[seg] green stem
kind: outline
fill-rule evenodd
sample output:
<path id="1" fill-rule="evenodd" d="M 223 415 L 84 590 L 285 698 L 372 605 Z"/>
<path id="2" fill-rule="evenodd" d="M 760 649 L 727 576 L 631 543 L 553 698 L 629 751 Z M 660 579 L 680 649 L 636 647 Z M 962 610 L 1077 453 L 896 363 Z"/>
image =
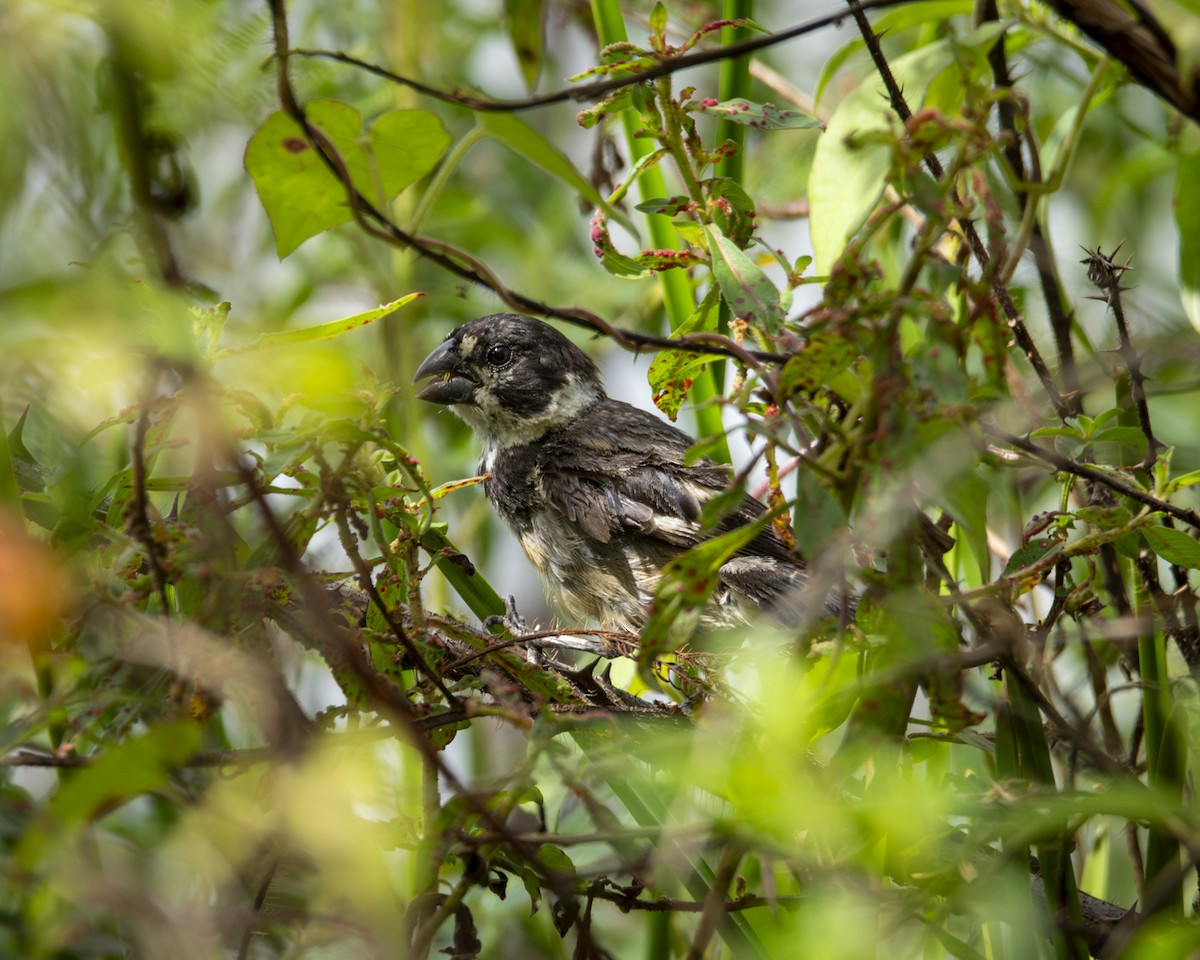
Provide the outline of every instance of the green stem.
<path id="1" fill-rule="evenodd" d="M 1005 669 L 1005 688 L 1011 708 L 1007 713 L 1008 728 L 1004 732 L 1006 763 L 1012 764 L 1011 750 L 1015 747 L 1017 773 L 1020 778 L 1055 789 L 1055 781 L 1050 752 L 1037 703 L 1014 669 Z M 1062 918 L 1062 929 L 1081 930 L 1082 926 L 1078 892 L 1071 857 L 1071 836 L 1064 828 L 1056 834 L 1037 843 L 1036 848 L 1049 916 Z M 1058 960 L 1087 960 L 1088 950 L 1081 937 L 1065 933 L 1061 928 L 1053 937 Z M 997 739 L 997 755 L 999 760 L 1001 736 L 998 728 Z"/>
<path id="2" fill-rule="evenodd" d="M 696 377 L 690 392 L 699 433 L 703 436 L 721 438 L 717 445 L 708 452 L 710 457 L 726 462 L 730 459 L 720 407 L 710 402 L 720 393 L 712 370 L 720 364 L 710 364 Z M 670 329 L 675 330 L 691 315 L 696 306 L 695 294 L 690 280 L 684 271 L 676 269 L 661 272 L 658 278 Z M 628 40 L 618 0 L 592 0 L 591 7 L 599 41 L 604 46 Z M 646 219 L 653 247 L 661 249 L 678 248 L 677 235 L 669 217 L 659 214 L 649 214 Z M 632 164 L 657 148 L 648 140 L 632 136 L 640 126 L 634 112 L 626 110 L 621 115 Z M 661 169 L 655 165 L 644 171 L 639 179 L 639 195 L 643 200 L 669 194 Z"/>
<path id="3" fill-rule="evenodd" d="M 1171 696 L 1167 668 L 1166 637 L 1160 630 L 1140 637 L 1138 645 L 1143 691 L 1142 708 L 1148 784 L 1155 793 L 1176 803 L 1181 800 L 1185 770 L 1184 751 L 1180 733 L 1171 713 Z M 1143 898 L 1144 910 L 1180 917 L 1182 913 L 1183 875 L 1179 870 L 1180 843 L 1171 831 L 1152 824 L 1148 830 Z M 1152 902 L 1146 903 L 1146 893 L 1156 887 L 1156 882 L 1169 885 L 1155 892 Z"/>
<path id="4" fill-rule="evenodd" d="M 476 126 L 466 133 L 454 146 L 439 166 L 425 190 L 406 228 L 410 234 L 418 234 L 432 207 L 451 175 L 474 144 L 487 136 L 487 132 L 480 126 Z"/>
<path id="5" fill-rule="evenodd" d="M 748 99 L 751 87 L 750 67 L 751 55 L 745 54 L 737 57 L 722 60 L 720 66 L 718 97 L 721 102 L 739 98 Z M 719 162 L 716 167 L 716 174 L 740 182 L 743 174 L 743 152 L 746 128 L 743 124 L 734 123 L 725 116 L 718 121 L 714 142 L 718 146 L 730 140 L 738 147 L 734 154 Z M 724 0 L 721 19 L 753 19 L 754 0 Z M 724 47 L 750 38 L 751 32 L 748 28 L 722 28 L 720 39 Z"/>

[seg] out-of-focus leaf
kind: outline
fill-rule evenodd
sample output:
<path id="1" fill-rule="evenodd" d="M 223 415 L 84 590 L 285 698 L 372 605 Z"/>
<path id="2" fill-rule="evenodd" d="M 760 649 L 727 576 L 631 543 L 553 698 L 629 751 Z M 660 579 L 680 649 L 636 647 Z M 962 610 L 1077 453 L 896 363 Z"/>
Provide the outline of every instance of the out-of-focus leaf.
<path id="1" fill-rule="evenodd" d="M 247 144 L 244 162 L 274 229 L 278 256 L 285 257 L 307 239 L 353 219 L 345 189 L 304 138 L 302 129 L 281 110 L 269 116 Z M 345 165 L 358 192 L 372 201 L 385 202 L 433 169 L 451 141 L 438 116 L 423 110 L 400 110 L 382 114 L 364 134 L 361 114 L 353 107 L 335 100 L 315 100 L 306 105 L 308 120 L 330 140 Z"/>
<path id="2" fill-rule="evenodd" d="M 535 89 L 543 60 L 543 34 L 544 0 L 505 0 L 505 12 L 509 34 L 527 89 Z"/>
<path id="3" fill-rule="evenodd" d="M 342 334 L 368 325 L 388 315 L 418 298 L 423 297 L 425 293 L 413 293 L 384 305 L 358 314 L 314 326 L 265 334 L 250 344 L 219 350 L 213 359 L 222 359 L 229 356 L 284 344 L 306 343 L 321 340 L 330 340 Z"/>
<path id="4" fill-rule="evenodd" d="M 1166 527 L 1147 526 L 1141 529 L 1142 534 L 1150 548 L 1162 558 L 1171 563 L 1187 567 L 1200 568 L 1200 544 L 1183 531 Z"/>
<path id="5" fill-rule="evenodd" d="M 947 509 L 959 528 L 960 536 L 975 559 L 979 571 L 980 583 L 987 583 L 991 578 L 991 564 L 987 535 L 987 509 L 989 490 L 987 482 L 971 469 L 960 471 L 947 481 L 943 490 Z"/>
<path id="6" fill-rule="evenodd" d="M 778 332 L 782 314 L 779 292 L 772 282 L 748 256 L 714 226 L 704 228 L 715 277 L 724 299 L 734 316 L 747 321 L 771 336 Z"/>
<path id="7" fill-rule="evenodd" d="M 166 783 L 170 770 L 188 760 L 200 746 L 202 727 L 192 720 L 181 720 L 154 727 L 144 736 L 129 739 L 104 753 L 96 762 L 65 782 L 49 804 L 50 811 L 63 822 L 83 821 L 105 813 L 115 805 L 138 795 L 157 789 Z"/>
<path id="8" fill-rule="evenodd" d="M 776 130 L 781 129 L 804 129 L 821 126 L 821 121 L 815 117 L 796 111 L 782 109 L 771 103 L 758 104 L 741 98 L 720 102 L 707 100 L 701 101 L 695 106 L 695 112 L 722 117 L 732 122 L 758 129 Z"/>
<path id="9" fill-rule="evenodd" d="M 1184 311 L 1194 328 L 1200 331 L 1200 151 L 1181 157 L 1175 184 L 1174 213 L 1179 233 L 1179 275 L 1180 295 Z"/>
<path id="10" fill-rule="evenodd" d="M 652 680 L 654 659 L 674 646 L 685 641 L 697 624 L 699 611 L 711 597 L 719 585 L 719 568 L 740 549 L 754 539 L 771 520 L 773 515 L 769 512 L 751 523 L 701 543 L 670 562 L 663 568 L 663 576 L 656 590 L 649 620 L 643 631 L 638 653 L 639 671 L 648 683 Z"/>
<path id="11" fill-rule="evenodd" d="M 545 172 L 575 190 L 591 204 L 600 209 L 635 235 L 637 230 L 627 216 L 607 202 L 589 180 L 578 171 L 567 156 L 532 127 L 513 113 L 484 112 L 477 115 L 477 123 L 490 136 Z"/>
<path id="12" fill-rule="evenodd" d="M 12 443 L 9 437 L 4 433 L 2 421 L 0 421 L 0 499 L 14 503 L 19 500 L 21 491 L 14 467 L 14 459 L 12 453 Z M 19 442 L 19 434 L 17 436 Z"/>
<path id="13" fill-rule="evenodd" d="M 848 368 L 859 352 L 849 340 L 827 331 L 818 331 L 810 335 L 801 350 L 789 358 L 779 375 L 779 391 L 781 400 L 788 399 L 799 391 L 812 392 L 828 384 L 830 377 Z"/>
<path id="14" fill-rule="evenodd" d="M 891 36 L 908 29 L 917 28 L 927 28 L 928 24 L 957 15 L 970 15 L 973 9 L 971 0 L 926 0 L 891 10 L 881 10 L 872 19 L 873 27 L 880 36 Z M 814 100 L 819 104 L 829 83 L 842 65 L 855 54 L 865 50 L 864 40 L 856 38 L 834 52 L 823 65 L 814 90 Z"/>

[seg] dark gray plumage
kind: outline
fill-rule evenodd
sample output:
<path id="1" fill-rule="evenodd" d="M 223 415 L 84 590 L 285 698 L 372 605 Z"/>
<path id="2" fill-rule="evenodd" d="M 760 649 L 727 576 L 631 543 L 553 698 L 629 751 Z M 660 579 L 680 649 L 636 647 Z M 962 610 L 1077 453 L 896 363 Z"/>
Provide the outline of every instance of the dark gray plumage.
<path id="1" fill-rule="evenodd" d="M 539 321 L 511 313 L 477 319 L 454 329 L 418 368 L 413 382 L 427 380 L 417 397 L 449 406 L 472 427 L 484 446 L 479 470 L 492 474 L 485 487 L 491 502 L 567 613 L 594 617 L 603 627 L 636 631 L 642 627 L 664 564 L 703 539 L 698 522 L 703 502 L 726 488 L 729 470 L 706 459 L 684 464 L 693 438 L 649 413 L 606 396 L 595 363 L 560 332 Z M 711 626 L 741 621 L 738 601 L 746 598 L 784 622 L 798 621 L 803 612 L 804 564 L 767 527 L 719 570 L 720 584 L 701 621 Z M 748 495 L 720 527 L 729 530 L 762 516 L 766 507 Z"/>

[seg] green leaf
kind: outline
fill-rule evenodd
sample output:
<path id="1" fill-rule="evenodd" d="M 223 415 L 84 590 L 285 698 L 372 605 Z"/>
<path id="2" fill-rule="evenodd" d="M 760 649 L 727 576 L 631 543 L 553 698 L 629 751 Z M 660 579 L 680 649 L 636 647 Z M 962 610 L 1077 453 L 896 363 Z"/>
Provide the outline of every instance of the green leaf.
<path id="1" fill-rule="evenodd" d="M 1173 202 L 1175 218 L 1179 233 L 1179 249 L 1178 270 L 1181 301 L 1186 315 L 1195 329 L 1200 330 L 1200 152 L 1186 155 L 1180 158 Z"/>
<path id="2" fill-rule="evenodd" d="M 1164 492 L 1165 496 L 1170 496 L 1179 490 L 1200 482 L 1200 470 L 1195 470 L 1181 475 L 1170 481 L 1167 485 Z"/>
<path id="3" fill-rule="evenodd" d="M 314 326 L 263 335 L 251 344 L 229 348 L 216 352 L 214 359 L 219 360 L 230 356 L 286 344 L 306 343 L 321 340 L 330 340 L 344 333 L 364 327 L 375 321 L 391 314 L 401 307 L 425 295 L 424 293 L 413 293 L 381 306 L 358 314 Z"/>
<path id="4" fill-rule="evenodd" d="M 852 342 L 828 331 L 815 331 L 807 340 L 802 349 L 789 358 L 779 375 L 779 392 L 781 400 L 786 399 L 801 391 L 812 392 L 827 384 L 830 378 L 848 368 L 858 355 L 858 350 Z"/>
<path id="5" fill-rule="evenodd" d="M 1062 437 L 1083 440 L 1083 431 L 1077 428 L 1067 427 L 1044 427 L 1033 430 L 1029 434 L 1031 438 L 1056 437 Z"/>
<path id="6" fill-rule="evenodd" d="M 633 280 L 645 278 L 651 276 L 651 270 L 637 260 L 622 253 L 615 245 L 608 230 L 604 214 L 598 211 L 591 221 L 591 237 L 594 255 L 599 259 L 604 269 L 617 278 Z"/>
<path id="7" fill-rule="evenodd" d="M 1021 547 L 1011 555 L 1002 573 L 1003 576 L 1009 576 L 1021 570 L 1038 562 L 1048 555 L 1061 550 L 1061 541 L 1053 538 L 1048 538 L 1035 541 Z"/>
<path id="8" fill-rule="evenodd" d="M 666 198 L 652 198 L 637 204 L 634 209 L 647 213 L 654 213 L 674 216 L 694 209 L 696 205 L 688 195 L 676 195 Z"/>
<path id="9" fill-rule="evenodd" d="M 721 289 L 722 296 L 733 315 L 748 322 L 762 330 L 770 336 L 778 333 L 783 314 L 778 289 L 753 261 L 715 226 L 704 227 L 715 279 Z"/>
<path id="10" fill-rule="evenodd" d="M 512 44 L 527 88 L 531 90 L 535 88 L 543 61 L 543 38 L 544 0 L 505 0 L 505 11 L 510 40 Z"/>
<path id="11" fill-rule="evenodd" d="M 568 157 L 530 125 L 512 113 L 486 112 L 477 115 L 477 123 L 488 135 L 548 174 L 575 190 L 592 205 L 601 209 L 636 236 L 637 230 L 626 215 L 608 203 L 590 181 L 577 170 Z"/>
<path id="12" fill-rule="evenodd" d="M 9 437 L 4 435 L 2 421 L 0 421 L 0 500 L 8 501 L 15 504 L 20 498 L 21 493 L 14 466 L 14 459 L 12 455 L 12 446 L 14 445 Z M 18 444 L 20 441 L 19 433 L 14 430 Z"/>
<path id="13" fill-rule="evenodd" d="M 670 420 L 674 421 L 700 370 L 722 358 L 715 355 L 698 353 L 681 349 L 662 351 L 656 355 L 649 368 L 648 377 L 654 403 Z M 716 296 L 709 295 L 685 321 L 671 333 L 673 339 L 698 331 L 712 331 L 716 329 L 718 316 Z"/>
<path id="14" fill-rule="evenodd" d="M 695 112 L 724 118 L 731 122 L 757 129 L 804 129 L 822 126 L 821 121 L 815 117 L 796 111 L 780 109 L 771 103 L 758 104 L 741 98 L 720 102 L 709 100 L 700 101 L 694 108 Z"/>
<path id="15" fill-rule="evenodd" d="M 200 746 L 202 727 L 196 722 L 189 719 L 168 723 L 152 728 L 146 735 L 125 741 L 102 755 L 97 761 L 66 782 L 50 802 L 49 808 L 62 822 L 82 821 L 104 813 L 117 803 L 153 790 L 165 784 L 170 770 L 188 760 Z"/>
<path id="16" fill-rule="evenodd" d="M 1141 532 L 1150 548 L 1159 556 L 1173 564 L 1186 567 L 1200 568 L 1200 543 L 1195 540 L 1183 531 L 1161 526 L 1159 527 L 1144 527 Z"/>
<path id="17" fill-rule="evenodd" d="M 746 525 L 701 543 L 666 564 L 651 607 L 651 616 L 643 632 L 638 651 L 639 672 L 647 683 L 653 682 L 653 662 L 661 654 L 686 641 L 697 625 L 698 617 L 694 615 L 708 602 L 719 584 L 719 569 L 726 561 L 758 535 L 774 516 L 772 511 Z"/>
<path id="18" fill-rule="evenodd" d="M 247 144 L 244 162 L 272 224 L 278 255 L 285 258 L 307 239 L 353 219 L 345 189 L 305 139 L 302 129 L 281 110 L 269 116 Z M 420 110 L 397 110 L 381 115 L 364 134 L 361 114 L 353 107 L 335 100 L 316 100 L 305 105 L 309 122 L 330 140 L 350 174 L 353 185 L 365 197 L 375 203 L 384 203 L 434 168 L 450 142 L 450 137 L 435 114 Z"/>
<path id="19" fill-rule="evenodd" d="M 621 88 L 590 107 L 578 112 L 576 116 L 577 123 L 585 129 L 590 129 L 600 122 L 604 117 L 622 112 L 632 104 L 632 95 L 629 88 Z"/>
<path id="20" fill-rule="evenodd" d="M 888 101 L 882 82 L 875 78 L 864 80 L 838 105 L 817 143 L 808 185 L 811 234 L 817 273 L 830 273 L 850 238 L 858 231 L 876 205 L 884 189 L 892 158 L 892 146 L 868 135 L 898 132 L 900 123 Z M 947 37 L 894 60 L 891 67 L 911 109 L 917 110 L 932 79 L 956 61 L 963 47 L 972 48 L 991 45 L 1007 25 L 993 22 L 981 27 L 959 41 Z"/>
<path id="21" fill-rule="evenodd" d="M 1148 447 L 1148 442 L 1144 432 L 1136 427 L 1119 426 L 1101 430 L 1092 435 L 1090 439 L 1091 443 L 1109 442 L 1118 443 L 1135 449 L 1139 451 L 1145 451 Z"/>
<path id="22" fill-rule="evenodd" d="M 437 567 L 475 616 L 482 620 L 494 616 L 503 616 L 506 611 L 504 602 L 484 576 L 478 572 L 468 558 L 459 552 L 447 535 L 447 525 L 441 522 L 432 524 L 422 537 L 421 546 L 434 557 Z"/>
<path id="23" fill-rule="evenodd" d="M 987 583 L 991 577 L 991 562 L 987 536 L 987 506 L 989 487 L 986 481 L 973 470 L 966 470 L 958 473 L 946 482 L 943 493 L 948 510 L 958 527 L 966 547 L 975 558 L 979 570 L 980 584 Z"/>
<path id="24" fill-rule="evenodd" d="M 939 23 L 957 15 L 970 15 L 974 9 L 971 0 L 928 0 L 904 5 L 894 10 L 880 10 L 872 19 L 873 28 L 879 36 L 894 36 L 905 30 L 917 28 L 926 29 L 933 23 Z M 835 51 L 822 67 L 813 95 L 815 101 L 819 104 L 827 87 L 843 63 L 866 48 L 862 38 L 856 38 Z"/>

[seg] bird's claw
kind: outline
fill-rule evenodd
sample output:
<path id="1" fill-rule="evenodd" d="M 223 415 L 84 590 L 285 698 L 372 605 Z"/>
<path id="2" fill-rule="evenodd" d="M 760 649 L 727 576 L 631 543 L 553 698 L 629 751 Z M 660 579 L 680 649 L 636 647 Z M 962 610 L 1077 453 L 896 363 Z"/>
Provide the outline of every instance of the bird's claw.
<path id="1" fill-rule="evenodd" d="M 522 636 L 530 631 L 526 620 L 517 610 L 514 596 L 510 595 L 505 598 L 505 613 L 501 615 L 491 615 L 484 619 L 483 624 L 484 628 L 489 631 L 497 627 L 505 627 L 513 637 Z"/>

